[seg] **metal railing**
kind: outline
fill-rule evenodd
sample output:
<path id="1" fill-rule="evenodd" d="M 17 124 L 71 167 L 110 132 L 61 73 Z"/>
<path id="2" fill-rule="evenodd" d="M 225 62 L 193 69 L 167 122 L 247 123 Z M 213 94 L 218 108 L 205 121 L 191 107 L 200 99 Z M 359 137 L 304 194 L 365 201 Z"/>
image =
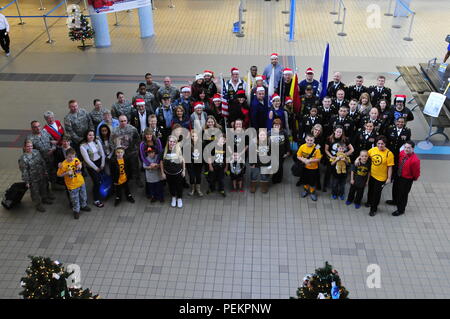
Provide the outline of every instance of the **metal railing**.
<path id="1" fill-rule="evenodd" d="M 347 9 L 343 0 L 337 0 L 339 1 L 338 12 L 338 17 L 336 21 L 334 21 L 334 23 L 342 26 L 341 29 L 341 31 L 336 34 L 339 36 L 345 36 L 348 34 L 344 32 L 346 19 L 347 11 Z M 334 6 L 336 3 L 336 1 L 334 1 Z M 333 14 L 331 11 L 330 14 Z M 341 21 L 341 17 L 342 15 L 342 19 Z"/>
<path id="2" fill-rule="evenodd" d="M 400 0 L 396 0 L 396 3 L 403 7 L 408 13 L 409 15 L 406 17 L 411 17 L 407 35 L 403 38 L 403 40 L 408 41 L 413 41 L 413 39 L 411 36 L 411 34 L 415 18 L 416 12 L 412 11 L 404 2 Z M 395 17 L 395 12 L 393 15 L 392 28 L 396 28 L 398 29 L 402 27 L 399 23 L 398 19 L 399 19 L 398 15 L 396 16 Z"/>
<path id="3" fill-rule="evenodd" d="M 3 7 L 0 8 L 0 12 L 5 9 L 12 5 L 14 2 L 17 8 L 18 16 L 13 16 L 20 19 L 19 25 L 23 25 L 26 23 L 22 20 L 23 16 L 21 14 L 18 2 L 18 0 L 14 0 L 12 1 Z"/>

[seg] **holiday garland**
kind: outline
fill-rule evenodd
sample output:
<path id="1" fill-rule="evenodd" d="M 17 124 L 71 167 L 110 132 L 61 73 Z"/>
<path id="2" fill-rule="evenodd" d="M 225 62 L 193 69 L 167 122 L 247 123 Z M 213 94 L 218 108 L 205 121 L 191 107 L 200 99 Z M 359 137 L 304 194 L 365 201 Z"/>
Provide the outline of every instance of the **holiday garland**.
<path id="1" fill-rule="evenodd" d="M 297 297 L 291 297 L 291 299 L 347 299 L 349 294 L 348 290 L 341 284 L 341 281 L 337 271 L 326 261 L 324 267 L 316 269 L 314 274 L 308 274 L 304 277 L 302 286 L 298 288 L 296 293 Z"/>
<path id="2" fill-rule="evenodd" d="M 67 280 L 72 273 L 68 273 L 60 262 L 54 261 L 49 258 L 30 256 L 31 264 L 26 270 L 26 276 L 21 278 L 21 286 L 25 289 L 19 293 L 25 299 L 98 299 L 99 295 L 93 295 L 89 289 L 73 288 L 67 286 Z"/>

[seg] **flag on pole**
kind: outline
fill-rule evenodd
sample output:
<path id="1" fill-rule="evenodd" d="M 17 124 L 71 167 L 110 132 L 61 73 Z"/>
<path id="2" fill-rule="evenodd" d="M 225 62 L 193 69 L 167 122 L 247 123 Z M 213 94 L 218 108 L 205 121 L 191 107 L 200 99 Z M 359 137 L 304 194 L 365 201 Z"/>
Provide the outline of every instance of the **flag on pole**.
<path id="1" fill-rule="evenodd" d="M 221 79 L 222 87 L 221 93 L 222 111 L 222 115 L 226 118 L 228 118 L 229 113 L 228 110 L 228 102 L 227 91 L 224 78 L 223 78 L 222 74 L 220 75 Z"/>
<path id="2" fill-rule="evenodd" d="M 327 94 L 328 77 L 329 61 L 329 44 L 328 42 L 324 53 L 323 64 L 323 68 L 322 73 L 320 79 L 319 90 L 318 88 L 320 100 L 321 99 L 323 99 Z"/>
<path id="3" fill-rule="evenodd" d="M 289 96 L 292 98 L 293 102 L 293 109 L 295 113 L 300 113 L 301 109 L 301 103 L 299 91 L 298 82 L 298 76 L 296 72 L 293 77 L 290 89 Z"/>
<path id="4" fill-rule="evenodd" d="M 275 69 L 276 68 L 272 67 L 272 72 L 271 72 L 269 81 L 268 86 L 268 94 L 271 98 L 274 93 L 275 77 Z"/>
<path id="5" fill-rule="evenodd" d="M 251 100 L 251 92 L 253 85 L 253 81 L 252 76 L 250 70 L 247 75 L 247 79 L 246 94 L 248 103 L 250 104 Z"/>

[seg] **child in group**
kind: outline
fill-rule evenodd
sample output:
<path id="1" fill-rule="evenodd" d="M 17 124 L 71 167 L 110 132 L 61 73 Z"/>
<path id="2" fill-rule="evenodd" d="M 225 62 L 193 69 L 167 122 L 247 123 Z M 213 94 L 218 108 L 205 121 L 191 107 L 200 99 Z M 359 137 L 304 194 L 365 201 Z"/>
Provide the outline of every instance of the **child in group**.
<path id="1" fill-rule="evenodd" d="M 347 177 L 347 165 L 351 163 L 349 156 L 345 155 L 346 146 L 343 142 L 338 145 L 338 151 L 334 157 L 330 158 L 331 166 L 334 166 L 332 177 L 332 198 L 336 200 L 338 196 L 342 200 L 344 200 L 345 188 Z"/>
<path id="2" fill-rule="evenodd" d="M 121 201 L 122 188 L 123 189 L 126 197 L 127 201 L 134 203 L 135 201 L 131 194 L 129 189 L 128 180 L 130 175 L 129 172 L 128 162 L 124 158 L 125 149 L 122 147 L 117 147 L 115 151 L 115 158 L 111 159 L 110 166 L 111 175 L 113 180 L 114 189 L 115 197 L 115 201 L 114 206 L 118 206 Z"/>
<path id="3" fill-rule="evenodd" d="M 297 152 L 297 158 L 305 165 L 302 171 L 302 175 L 301 179 L 304 184 L 304 191 L 301 196 L 304 198 L 310 194 L 313 201 L 317 201 L 317 195 L 315 190 L 318 177 L 319 163 L 322 156 L 319 146 L 318 148 L 314 142 L 315 140 L 313 135 L 307 134 L 305 138 L 306 143 L 301 145 Z"/>
<path id="4" fill-rule="evenodd" d="M 208 164 L 209 172 L 208 176 L 209 188 L 207 194 L 214 192 L 216 184 L 218 184 L 218 189 L 220 194 L 224 197 L 226 196 L 224 189 L 224 181 L 225 173 L 227 170 L 228 165 L 226 162 L 226 153 L 225 138 L 222 134 L 218 138 L 216 147 L 212 150 L 213 154 L 208 160 Z"/>
<path id="5" fill-rule="evenodd" d="M 62 162 L 58 164 L 57 177 L 64 177 L 64 181 L 68 191 L 74 216 L 75 219 L 79 219 L 80 214 L 80 210 L 88 212 L 92 210 L 87 205 L 87 198 L 86 187 L 84 179 L 81 171 L 82 167 L 81 161 L 76 157 L 76 152 L 73 148 L 69 148 L 66 152 L 66 159 Z"/>
<path id="6" fill-rule="evenodd" d="M 240 158 L 239 153 L 234 153 L 232 162 L 230 164 L 230 177 L 232 181 L 232 192 L 235 192 L 239 190 L 240 192 L 244 192 L 243 187 L 243 179 L 245 172 L 245 163 L 240 163 L 239 160 Z"/>
<path id="7" fill-rule="evenodd" d="M 367 150 L 361 150 L 359 157 L 360 161 L 358 167 L 354 164 L 352 165 L 351 172 L 350 184 L 351 184 L 347 200 L 345 205 L 350 205 L 354 202 L 356 210 L 361 207 L 361 202 L 365 188 L 368 182 L 370 175 L 370 171 L 371 165 Z"/>
<path id="8" fill-rule="evenodd" d="M 143 164 L 143 168 L 145 169 L 146 183 L 146 194 L 149 199 L 151 199 L 151 204 L 159 200 L 162 204 L 164 201 L 163 186 L 161 181 L 160 160 L 157 149 L 152 147 L 148 147 L 146 151 L 146 159 L 149 163 L 149 165 Z"/>

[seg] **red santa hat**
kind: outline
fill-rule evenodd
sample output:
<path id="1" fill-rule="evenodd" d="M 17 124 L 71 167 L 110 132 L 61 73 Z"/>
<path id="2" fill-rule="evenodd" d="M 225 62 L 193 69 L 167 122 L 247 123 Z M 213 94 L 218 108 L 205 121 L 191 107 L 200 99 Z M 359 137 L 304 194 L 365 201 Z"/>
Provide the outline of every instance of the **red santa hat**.
<path id="1" fill-rule="evenodd" d="M 187 92 L 191 92 L 191 90 L 189 86 L 184 86 L 181 88 L 181 92 L 183 93 Z"/>
<path id="2" fill-rule="evenodd" d="M 256 88 L 256 92 L 264 91 L 265 93 L 265 88 L 262 86 L 260 86 Z"/>
<path id="3" fill-rule="evenodd" d="M 204 102 L 195 102 L 194 105 L 194 110 L 199 108 L 203 109 L 205 107 L 203 103 Z"/>
<path id="4" fill-rule="evenodd" d="M 271 102 L 275 102 L 273 101 L 277 99 L 280 100 L 281 100 L 280 96 L 279 95 L 275 93 L 275 94 L 272 95 Z"/>
<path id="5" fill-rule="evenodd" d="M 406 99 L 406 95 L 395 95 L 394 102 L 394 104 L 398 102 L 402 102 L 405 103 Z"/>
<path id="6" fill-rule="evenodd" d="M 135 103 L 136 106 L 141 105 L 145 105 L 145 100 L 143 99 L 137 99 L 136 98 Z"/>
<path id="7" fill-rule="evenodd" d="M 239 69 L 235 67 L 234 66 L 231 70 L 231 74 L 239 74 Z"/>
<path id="8" fill-rule="evenodd" d="M 244 90 L 238 90 L 236 93 L 236 97 L 239 98 L 246 98 L 246 95 Z"/>
<path id="9" fill-rule="evenodd" d="M 204 79 L 204 78 L 203 74 L 197 74 L 195 78 L 196 81 L 200 79 Z"/>
<path id="10" fill-rule="evenodd" d="M 287 96 L 285 100 L 285 104 L 289 103 L 293 103 L 293 101 L 291 97 L 289 96 Z"/>
<path id="11" fill-rule="evenodd" d="M 222 99 L 221 100 L 221 95 L 219 93 L 215 93 L 217 94 L 214 94 L 212 100 L 213 102 L 217 101 L 221 101 Z"/>
<path id="12" fill-rule="evenodd" d="M 265 76 L 263 75 L 258 75 L 255 77 L 255 81 L 261 81 L 265 80 Z"/>
<path id="13" fill-rule="evenodd" d="M 284 68 L 283 70 L 283 74 L 293 74 L 293 70 L 289 68 Z"/>
<path id="14" fill-rule="evenodd" d="M 214 72 L 209 70 L 204 70 L 204 71 L 203 75 L 206 76 L 206 75 L 213 76 Z"/>
<path id="15" fill-rule="evenodd" d="M 314 74 L 314 70 L 312 68 L 308 68 L 305 73 L 306 74 Z"/>
<path id="16" fill-rule="evenodd" d="M 278 58 L 278 54 L 276 53 L 272 53 L 270 57 L 271 59 Z"/>

